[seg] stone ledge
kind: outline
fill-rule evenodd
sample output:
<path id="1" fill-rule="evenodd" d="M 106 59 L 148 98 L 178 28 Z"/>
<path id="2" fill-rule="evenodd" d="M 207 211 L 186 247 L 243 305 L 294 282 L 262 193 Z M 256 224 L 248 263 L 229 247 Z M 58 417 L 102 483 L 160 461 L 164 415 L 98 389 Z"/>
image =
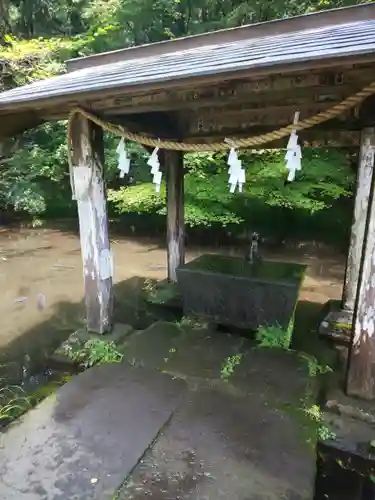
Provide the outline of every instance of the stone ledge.
<path id="1" fill-rule="evenodd" d="M 48 362 L 55 367 L 72 367 L 77 364 L 67 355 L 67 351 L 71 349 L 75 350 L 81 348 L 88 340 L 97 339 L 108 343 L 113 342 L 117 345 L 124 343 L 122 342 L 135 330 L 129 325 L 116 323 L 111 333 L 102 335 L 90 332 L 84 329 L 78 330 L 70 335 L 68 339 L 61 344 L 59 348 L 55 350 L 53 354 L 48 358 Z"/>
<path id="2" fill-rule="evenodd" d="M 323 409 L 323 421 L 334 434 L 335 438 L 319 443 L 318 453 L 326 460 L 339 461 L 342 467 L 353 471 L 363 476 L 368 476 L 375 473 L 375 450 L 374 446 L 375 432 L 375 408 L 373 402 L 355 399 L 345 395 L 341 390 L 336 387 L 328 393 L 326 402 Z"/>
<path id="3" fill-rule="evenodd" d="M 320 322 L 318 330 L 319 334 L 325 337 L 328 337 L 338 342 L 346 345 L 350 343 L 351 334 L 353 317 L 353 311 L 341 310 L 341 305 L 339 301 L 331 300 L 326 304 L 324 308 L 326 312 L 324 319 Z"/>

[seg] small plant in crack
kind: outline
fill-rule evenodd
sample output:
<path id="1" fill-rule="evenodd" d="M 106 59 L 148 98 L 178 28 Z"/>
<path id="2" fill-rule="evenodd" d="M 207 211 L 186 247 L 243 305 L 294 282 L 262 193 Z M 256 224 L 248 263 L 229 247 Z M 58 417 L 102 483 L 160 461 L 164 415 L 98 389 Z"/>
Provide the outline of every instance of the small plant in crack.
<path id="1" fill-rule="evenodd" d="M 336 439 L 336 434 L 328 428 L 328 427 L 324 422 L 323 414 L 321 410 L 320 406 L 315 404 L 309 408 L 305 408 L 305 413 L 312 421 L 316 423 L 317 427 L 317 434 L 318 440 L 323 441 L 332 440 Z"/>
<path id="2" fill-rule="evenodd" d="M 95 365 L 107 364 L 108 363 L 118 363 L 122 361 L 123 355 L 117 348 L 114 342 L 108 342 L 98 339 L 90 339 L 85 343 L 81 349 L 68 351 L 70 358 L 74 361 L 79 363 L 82 367 L 86 369 Z"/>
<path id="3" fill-rule="evenodd" d="M 230 356 L 223 361 L 221 368 L 221 379 L 227 381 L 233 374 L 235 370 L 236 366 L 240 364 L 243 357 L 243 354 L 238 354 Z"/>

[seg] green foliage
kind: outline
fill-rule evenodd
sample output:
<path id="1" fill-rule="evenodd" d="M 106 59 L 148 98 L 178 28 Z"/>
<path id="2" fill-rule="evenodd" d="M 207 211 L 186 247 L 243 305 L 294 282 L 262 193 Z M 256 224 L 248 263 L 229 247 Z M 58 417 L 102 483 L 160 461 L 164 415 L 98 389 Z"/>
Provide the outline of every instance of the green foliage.
<path id="1" fill-rule="evenodd" d="M 268 20 L 344 4 L 335 0 L 312 0 L 298 5 L 294 1 L 265 3 L 258 0 L 247 2 L 235 0 L 201 0 L 197 1 L 175 0 L 56 0 L 0 0 L 0 90 L 48 77 L 65 70 L 64 61 L 69 58 L 144 43 L 154 42 L 241 24 Z M 285 170 L 282 152 L 264 150 L 259 152 L 243 152 L 242 157 L 247 173 L 246 193 L 232 197 L 228 192 L 226 154 L 191 154 L 186 156 L 188 173 L 186 177 L 186 224 L 192 228 L 223 227 L 240 227 L 242 223 L 256 228 L 259 220 L 274 221 L 277 213 L 279 227 L 298 225 L 301 213 L 314 214 L 331 207 L 337 199 L 350 196 L 354 179 L 344 155 L 338 152 L 304 151 L 304 168 L 295 184 L 284 186 Z M 0 208 L 38 214 L 45 211 L 55 214 L 74 213 L 70 195 L 66 160 L 65 125 L 44 125 L 34 132 L 29 132 L 5 152 L 0 152 Z M 145 151 L 131 144 L 134 183 L 127 179 L 130 186 L 114 192 L 118 185 L 115 150 L 117 139 L 106 136 L 107 183 L 113 188 L 110 195 L 115 210 L 121 214 L 152 214 L 163 220 L 165 213 L 165 190 L 159 198 L 153 191 L 148 170 L 145 166 Z M 331 218 L 345 217 L 339 210 L 330 214 Z M 345 6 L 356 2 L 344 0 Z"/>
<path id="2" fill-rule="evenodd" d="M 232 376 L 234 372 L 236 367 L 240 364 L 243 357 L 243 354 L 239 354 L 233 355 L 225 359 L 222 364 L 221 371 L 221 378 L 226 381 Z"/>
<path id="3" fill-rule="evenodd" d="M 0 389 L 0 424 L 7 425 L 21 416 L 34 407 L 45 398 L 52 395 L 56 390 L 68 381 L 72 377 L 64 375 L 59 378 L 49 382 L 48 384 L 37 386 L 36 390 L 27 393 L 21 386 L 15 385 L 6 385 Z"/>
<path id="4" fill-rule="evenodd" d="M 29 40 L 20 40 L 10 35 L 6 35 L 4 38 L 6 45 L 0 47 L 0 61 L 2 66 L 2 70 L 0 80 L 0 89 L 5 89 L 12 87 L 26 84 L 36 80 L 47 78 L 64 71 L 64 61 L 75 54 L 81 42 L 59 37 L 48 38 L 41 38 Z"/>
<path id="5" fill-rule="evenodd" d="M 8 423 L 17 418 L 30 409 L 34 405 L 30 397 L 29 398 L 21 386 L 10 385 L 0 389 L 0 420 L 4 423 Z"/>
<path id="6" fill-rule="evenodd" d="M 264 150 L 259 152 L 245 152 L 240 156 L 247 171 L 247 181 L 244 193 L 233 195 L 229 193 L 227 167 L 226 162 L 227 154 L 191 154 L 186 157 L 187 172 L 185 179 L 185 219 L 188 227 L 234 226 L 245 222 L 247 226 L 256 226 L 261 212 L 273 223 L 274 210 L 278 215 L 277 226 L 292 225 L 296 214 L 314 214 L 332 207 L 337 200 L 351 195 L 354 177 L 348 165 L 349 159 L 339 151 L 306 151 L 303 170 L 295 183 L 284 186 L 285 174 L 284 152 Z M 117 191 L 109 190 L 109 199 L 112 203 L 116 212 L 120 214 L 152 214 L 160 217 L 166 215 L 164 184 L 160 194 L 156 194 L 152 183 L 137 183 Z M 135 173 L 136 179 L 142 173 L 144 180 L 146 167 L 140 166 Z"/>
<path id="7" fill-rule="evenodd" d="M 322 375 L 326 373 L 332 372 L 332 369 L 327 365 L 323 365 L 317 360 L 315 356 L 309 354 L 304 352 L 300 352 L 299 355 L 307 364 L 309 375 L 311 377 L 315 377 L 319 375 Z"/>
<path id="8" fill-rule="evenodd" d="M 336 439 L 336 434 L 327 427 L 324 423 L 324 418 L 321 410 L 319 406 L 315 404 L 310 407 L 305 409 L 305 413 L 317 426 L 317 438 L 321 441 L 332 440 Z"/>
<path id="9" fill-rule="evenodd" d="M 262 326 L 257 329 L 255 337 L 260 347 L 273 348 L 280 348 L 287 349 L 289 346 L 290 338 L 287 331 L 278 324 L 274 325 Z"/>
<path id="10" fill-rule="evenodd" d="M 245 155 L 243 159 L 249 181 L 246 188 L 251 198 L 258 198 L 268 205 L 290 209 L 302 209 L 311 213 L 331 207 L 334 200 L 351 195 L 353 184 L 355 179 L 348 165 L 348 160 L 342 152 L 333 150 L 322 150 L 306 149 L 303 153 L 303 170 L 297 175 L 296 182 L 284 186 L 285 174 L 285 150 L 276 151 L 264 150 Z"/>
<path id="11" fill-rule="evenodd" d="M 84 368 L 86 369 L 95 365 L 100 365 L 110 363 L 118 363 L 122 361 L 123 355 L 117 348 L 114 342 L 108 342 L 98 339 L 90 339 L 80 348 L 76 350 L 71 349 L 66 351 L 66 352 L 72 360 L 78 363 Z"/>
<path id="12" fill-rule="evenodd" d="M 206 186 L 189 174 L 185 181 L 185 222 L 188 227 L 204 226 L 208 227 L 217 224 L 224 226 L 231 224 L 237 224 L 243 220 L 229 209 L 228 210 L 225 198 L 230 198 L 224 192 L 221 185 L 217 182 L 210 186 L 207 182 Z M 166 193 L 164 184 L 161 188 L 161 194 L 155 193 L 155 187 L 151 182 L 123 188 L 117 191 L 111 190 L 108 191 L 108 198 L 113 204 L 117 212 L 121 214 L 126 213 L 133 213 L 142 214 L 151 213 L 164 217 L 166 213 Z M 221 182 L 226 182 L 222 178 Z"/>
<path id="13" fill-rule="evenodd" d="M 71 36 L 85 35 L 100 38 L 101 44 L 110 44 L 108 48 L 117 48 L 121 46 L 152 42 L 234 26 L 280 18 L 302 13 L 358 3 L 358 0 L 310 0 L 298 3 L 293 0 L 268 2 L 236 0 L 136 0 L 0 0 L 0 30 L 29 38 L 52 35 Z M 107 31 L 109 40 L 101 37 L 101 30 Z M 105 50 L 101 45 L 97 49 Z"/>
<path id="14" fill-rule="evenodd" d="M 6 208 L 11 207 L 17 211 L 22 211 L 32 214 L 42 214 L 46 209 L 49 191 L 54 187 L 52 196 L 56 199 L 60 194 L 67 196 L 70 190 L 67 160 L 66 141 L 60 141 L 65 134 L 66 126 L 61 123 L 48 123 L 41 126 L 36 130 L 24 134 L 22 138 L 22 148 L 17 146 L 11 156 L 4 161 L 4 166 L 0 171 L 0 205 Z"/>
<path id="15" fill-rule="evenodd" d="M 118 213 L 135 213 L 140 214 L 152 212 L 156 212 L 157 213 L 164 208 L 165 202 L 165 186 L 162 186 L 160 195 L 155 192 L 155 186 L 151 183 L 146 183 L 135 186 L 122 188 L 117 191 L 113 190 L 108 190 L 108 200 L 114 204 Z"/>

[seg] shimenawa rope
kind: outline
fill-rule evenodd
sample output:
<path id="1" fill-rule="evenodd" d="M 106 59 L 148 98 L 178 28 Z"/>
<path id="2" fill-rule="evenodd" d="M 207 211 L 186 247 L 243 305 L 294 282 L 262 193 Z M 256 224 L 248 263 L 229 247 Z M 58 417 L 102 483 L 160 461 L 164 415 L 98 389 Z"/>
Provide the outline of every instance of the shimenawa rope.
<path id="1" fill-rule="evenodd" d="M 189 152 L 194 152 L 217 151 L 227 150 L 233 147 L 238 148 L 248 148 L 261 145 L 288 136 L 293 130 L 300 131 L 315 126 L 340 115 L 345 111 L 354 107 L 361 103 L 368 97 L 375 94 L 375 81 L 355 94 L 346 98 L 342 101 L 329 109 L 321 112 L 314 116 L 300 121 L 296 124 L 292 124 L 269 133 L 247 138 L 238 138 L 233 140 L 229 143 L 224 141 L 211 143 L 189 143 L 160 139 L 128 131 L 124 127 L 110 123 L 89 112 L 81 107 L 77 107 L 71 110 L 68 122 L 68 148 L 69 162 L 71 166 L 71 149 L 72 123 L 76 114 L 80 114 L 89 120 L 111 133 L 145 146 L 158 147 L 162 149 Z"/>

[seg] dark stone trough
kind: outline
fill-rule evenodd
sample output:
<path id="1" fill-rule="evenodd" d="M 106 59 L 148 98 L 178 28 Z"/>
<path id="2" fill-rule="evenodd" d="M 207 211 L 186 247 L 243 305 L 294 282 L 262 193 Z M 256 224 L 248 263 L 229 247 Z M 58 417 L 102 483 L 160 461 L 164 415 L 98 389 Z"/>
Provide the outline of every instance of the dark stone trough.
<path id="1" fill-rule="evenodd" d="M 177 273 L 179 289 L 182 294 L 184 314 L 205 317 L 215 322 L 240 328 L 255 329 L 263 325 L 273 325 L 278 324 L 283 328 L 287 329 L 293 317 L 304 275 L 305 266 L 298 264 L 263 260 L 251 263 L 236 257 L 206 254 L 178 268 Z"/>

